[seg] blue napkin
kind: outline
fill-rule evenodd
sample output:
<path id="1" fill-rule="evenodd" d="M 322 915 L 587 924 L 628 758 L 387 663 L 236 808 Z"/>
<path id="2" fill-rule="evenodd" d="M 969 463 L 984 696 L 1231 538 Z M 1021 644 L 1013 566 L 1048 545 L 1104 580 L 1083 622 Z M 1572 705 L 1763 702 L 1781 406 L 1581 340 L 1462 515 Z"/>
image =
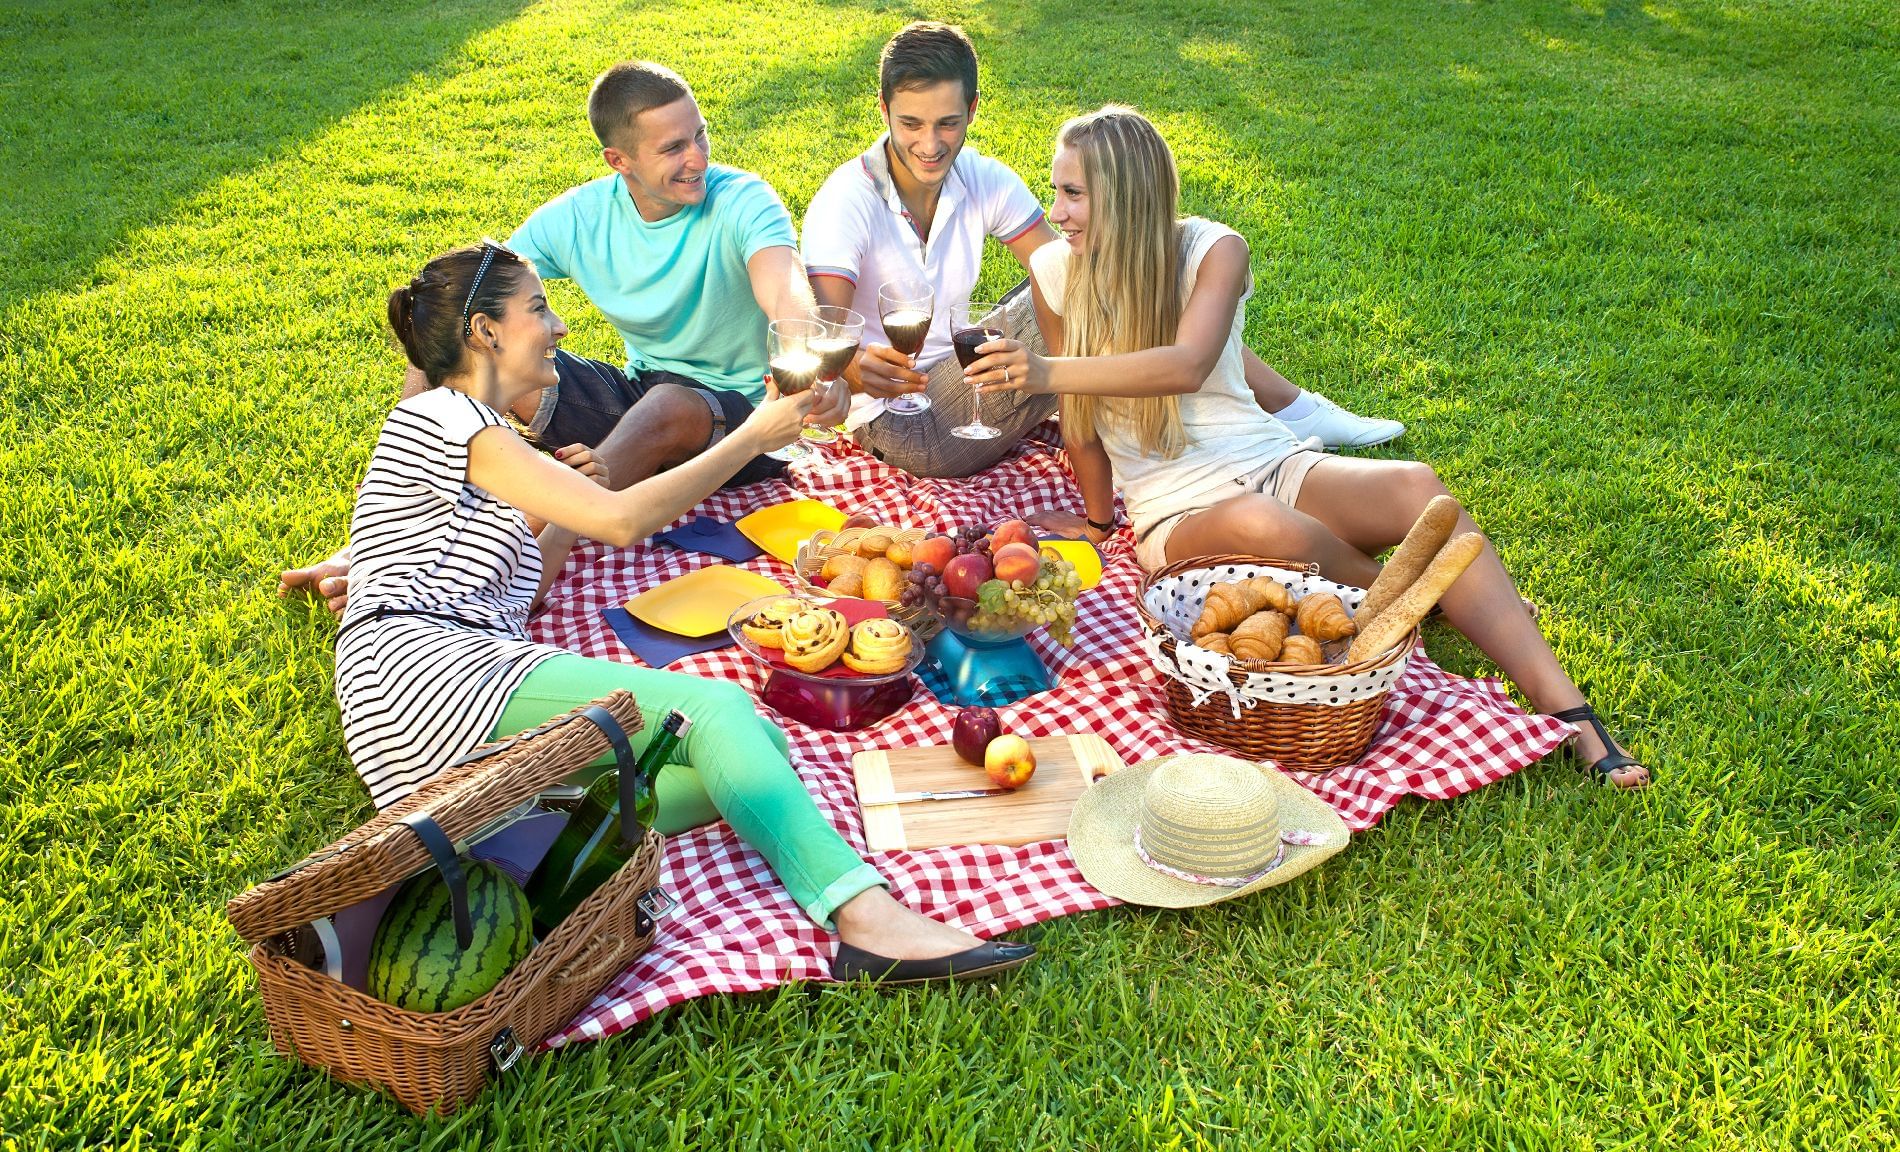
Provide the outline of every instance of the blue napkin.
<path id="1" fill-rule="evenodd" d="M 651 626 L 634 618 L 621 605 L 603 609 L 603 615 L 619 640 L 650 667 L 660 669 L 685 656 L 729 646 L 736 643 L 728 631 L 721 629 L 706 637 L 686 637 Z"/>
<path id="2" fill-rule="evenodd" d="M 706 553 L 737 563 L 749 560 L 762 554 L 762 550 L 740 532 L 733 523 L 700 516 L 672 530 L 656 534 L 652 537 L 653 543 L 670 545 L 682 550 Z"/>

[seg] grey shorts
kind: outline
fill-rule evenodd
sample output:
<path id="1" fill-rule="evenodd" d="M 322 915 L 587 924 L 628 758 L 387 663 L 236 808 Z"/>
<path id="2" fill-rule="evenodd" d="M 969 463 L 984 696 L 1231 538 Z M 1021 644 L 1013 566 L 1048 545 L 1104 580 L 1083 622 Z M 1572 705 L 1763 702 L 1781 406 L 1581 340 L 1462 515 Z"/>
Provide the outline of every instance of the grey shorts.
<path id="1" fill-rule="evenodd" d="M 711 386 L 680 374 L 658 370 L 641 370 L 630 376 L 614 365 L 558 350 L 555 363 L 559 383 L 544 391 L 537 411 L 528 428 L 544 443 L 555 448 L 575 443 L 597 446 L 656 384 L 669 383 L 690 389 L 705 400 L 711 415 L 712 433 L 701 451 L 719 442 L 729 431 L 743 423 L 754 409 L 752 402 L 736 391 Z M 760 455 L 752 459 L 721 487 L 738 487 L 782 474 L 785 463 Z"/>
<path id="2" fill-rule="evenodd" d="M 918 477 L 964 477 L 990 467 L 1010 451 L 1026 433 L 1056 413 L 1059 397 L 1015 392 L 988 395 L 980 398 L 982 421 L 1001 430 L 1002 435 L 988 440 L 968 440 L 953 436 L 949 429 L 970 423 L 979 399 L 965 381 L 959 362 L 951 355 L 926 370 L 926 392 L 932 407 L 920 414 L 885 413 L 854 431 L 854 438 L 883 461 Z M 1002 298 L 1002 327 L 1007 336 L 1020 341 L 1039 354 L 1046 351 L 1035 321 L 1032 297 L 1025 279 Z"/>

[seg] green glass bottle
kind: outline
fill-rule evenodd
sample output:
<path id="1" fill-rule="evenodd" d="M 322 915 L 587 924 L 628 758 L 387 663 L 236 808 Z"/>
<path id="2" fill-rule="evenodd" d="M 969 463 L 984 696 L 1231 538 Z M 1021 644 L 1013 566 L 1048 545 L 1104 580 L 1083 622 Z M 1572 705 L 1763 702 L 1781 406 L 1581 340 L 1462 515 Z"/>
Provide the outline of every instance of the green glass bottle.
<path id="1" fill-rule="evenodd" d="M 537 934 L 544 939 L 567 915 L 632 857 L 653 822 L 658 802 L 654 784 L 661 767 L 689 730 L 692 721 L 678 709 L 668 713 L 633 768 L 632 821 L 623 820 L 620 772 L 610 769 L 594 780 L 526 888 Z"/>

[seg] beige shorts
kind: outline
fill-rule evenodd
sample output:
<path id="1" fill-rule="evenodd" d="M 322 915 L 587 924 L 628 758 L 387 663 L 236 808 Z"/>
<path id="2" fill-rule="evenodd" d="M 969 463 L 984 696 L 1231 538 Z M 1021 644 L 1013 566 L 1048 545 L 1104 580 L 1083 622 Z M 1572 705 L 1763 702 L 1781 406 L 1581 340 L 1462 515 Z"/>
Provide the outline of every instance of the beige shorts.
<path id="1" fill-rule="evenodd" d="M 1308 472 L 1318 463 L 1331 457 L 1323 452 L 1299 449 L 1268 463 L 1253 472 L 1236 478 L 1232 493 L 1215 492 L 1205 505 L 1176 513 L 1152 525 L 1136 542 L 1136 558 L 1144 571 L 1156 571 L 1167 563 L 1167 543 L 1174 529 L 1185 519 L 1236 495 L 1264 494 L 1289 507 L 1295 507 Z"/>

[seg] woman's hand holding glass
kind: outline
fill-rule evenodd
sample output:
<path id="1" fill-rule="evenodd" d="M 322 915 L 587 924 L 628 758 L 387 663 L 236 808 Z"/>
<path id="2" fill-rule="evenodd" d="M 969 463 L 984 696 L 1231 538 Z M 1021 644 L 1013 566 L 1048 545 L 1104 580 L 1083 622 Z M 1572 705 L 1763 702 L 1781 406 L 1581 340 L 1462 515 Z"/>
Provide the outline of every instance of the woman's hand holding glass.
<path id="1" fill-rule="evenodd" d="M 787 396 L 781 395 L 769 374 L 765 382 L 767 396 L 752 412 L 741 427 L 742 432 L 752 437 L 758 454 L 765 454 L 784 447 L 797 439 L 806 418 L 812 411 L 814 393 L 810 390 Z"/>
<path id="2" fill-rule="evenodd" d="M 963 370 L 965 378 L 979 394 L 1010 391 L 1038 394 L 1049 392 L 1049 362 L 1046 358 L 1030 351 L 1022 342 L 1007 337 L 988 341 L 977 348 L 980 357 Z"/>

